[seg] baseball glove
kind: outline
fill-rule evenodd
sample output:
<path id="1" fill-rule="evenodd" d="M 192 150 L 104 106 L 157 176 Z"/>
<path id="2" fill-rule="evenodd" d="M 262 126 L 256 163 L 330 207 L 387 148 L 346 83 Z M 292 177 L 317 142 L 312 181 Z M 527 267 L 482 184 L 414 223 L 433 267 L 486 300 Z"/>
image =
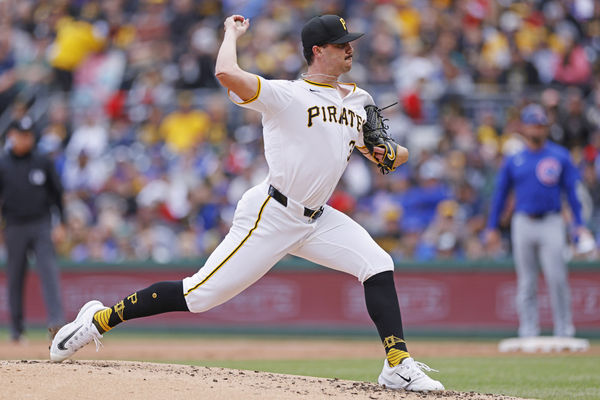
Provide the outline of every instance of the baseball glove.
<path id="1" fill-rule="evenodd" d="M 382 174 L 386 174 L 395 169 L 394 164 L 396 157 L 396 152 L 397 144 L 387 132 L 388 127 L 384 122 L 388 119 L 384 119 L 381 112 L 383 110 L 374 105 L 365 105 L 366 119 L 363 125 L 363 135 L 364 143 L 370 155 L 378 161 L 378 166 Z M 383 156 L 380 161 L 376 158 L 380 155 L 373 151 L 378 147 L 384 149 Z"/>

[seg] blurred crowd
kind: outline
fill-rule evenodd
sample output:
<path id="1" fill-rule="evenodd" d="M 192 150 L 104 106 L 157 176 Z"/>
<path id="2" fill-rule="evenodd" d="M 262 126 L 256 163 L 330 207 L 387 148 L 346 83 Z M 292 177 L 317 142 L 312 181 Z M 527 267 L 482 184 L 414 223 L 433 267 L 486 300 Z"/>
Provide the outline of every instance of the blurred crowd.
<path id="1" fill-rule="evenodd" d="M 238 62 L 247 70 L 272 79 L 297 79 L 305 69 L 298 35 L 304 22 L 315 14 L 333 13 L 344 16 L 351 30 L 367 33 L 355 43 L 354 69 L 344 78 L 370 91 L 381 107 L 396 101 L 400 104 L 385 111 L 392 135 L 412 151 L 409 164 L 384 177 L 364 158 L 355 154 L 330 203 L 360 222 L 396 260 L 507 258 L 510 251 L 507 241 L 486 244 L 482 239 L 495 174 L 504 156 L 523 147 L 518 128 L 519 109 L 529 101 L 540 101 L 549 111 L 551 139 L 569 148 L 584 182 L 580 190 L 587 224 L 597 236 L 600 223 L 600 6 L 599 0 L 546 0 L 519 2 L 508 0 L 327 0 L 316 2 L 301 0 L 226 0 L 221 2 L 186 0 L 24 0 L 0 3 L 0 130 L 13 120 L 29 114 L 36 122 L 39 151 L 52 154 L 66 190 L 67 235 L 56 247 L 62 258 L 77 261 L 153 260 L 159 262 L 207 256 L 227 232 L 237 200 L 246 189 L 265 178 L 260 115 L 234 106 L 213 76 L 224 18 L 236 12 L 250 18 L 250 31 L 239 40 Z M 510 210 L 506 210 L 502 227 L 508 232 Z"/>

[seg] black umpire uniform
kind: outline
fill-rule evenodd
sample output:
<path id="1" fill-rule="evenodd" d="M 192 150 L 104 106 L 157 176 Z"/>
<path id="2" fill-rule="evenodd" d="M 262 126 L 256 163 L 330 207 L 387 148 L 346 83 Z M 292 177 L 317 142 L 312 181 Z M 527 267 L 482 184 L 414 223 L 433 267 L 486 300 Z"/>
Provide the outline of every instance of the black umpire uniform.
<path id="1" fill-rule="evenodd" d="M 52 332 L 64 323 L 64 317 L 60 294 L 59 275 L 54 247 L 51 236 L 51 212 L 54 207 L 63 218 L 62 186 L 52 160 L 35 151 L 35 136 L 31 119 L 27 117 L 10 124 L 6 136 L 7 144 L 0 160 L 0 197 L 7 257 L 6 267 L 11 323 L 11 338 L 15 341 L 19 341 L 24 331 L 23 314 L 23 293 L 29 253 L 33 253 L 42 288 L 47 311 L 48 328 Z"/>

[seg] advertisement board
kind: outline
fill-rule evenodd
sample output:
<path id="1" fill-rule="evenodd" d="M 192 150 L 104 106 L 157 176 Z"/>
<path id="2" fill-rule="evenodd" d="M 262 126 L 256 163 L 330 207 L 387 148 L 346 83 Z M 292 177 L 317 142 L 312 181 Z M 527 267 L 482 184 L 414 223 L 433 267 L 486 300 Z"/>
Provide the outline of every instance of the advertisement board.
<path id="1" fill-rule="evenodd" d="M 365 306 L 362 285 L 352 276 L 323 269 L 311 269 L 300 271 L 272 271 L 238 296 L 202 314 L 176 312 L 132 321 L 135 325 L 163 327 L 216 327 L 259 328 L 264 331 L 272 328 L 330 330 L 367 330 L 373 328 Z M 488 331 L 517 329 L 517 315 L 514 302 L 516 288 L 515 273 L 509 270 L 487 271 L 412 271 L 396 271 L 395 280 L 404 324 L 407 329 L 458 331 Z M 82 304 L 91 299 L 97 299 L 110 306 L 137 290 L 142 289 L 158 281 L 180 279 L 190 274 L 189 270 L 166 269 L 125 269 L 121 271 L 96 269 L 66 270 L 61 275 L 63 301 L 68 320 L 75 316 Z M 573 316 L 578 329 L 600 332 L 600 271 L 573 271 L 570 276 Z M 26 286 L 25 313 L 27 324 L 44 325 L 46 313 L 37 274 L 30 273 Z M 549 293 L 540 277 L 539 307 L 542 327 L 551 327 L 551 315 Z M 0 325 L 7 326 L 9 319 L 5 272 L 0 271 Z"/>

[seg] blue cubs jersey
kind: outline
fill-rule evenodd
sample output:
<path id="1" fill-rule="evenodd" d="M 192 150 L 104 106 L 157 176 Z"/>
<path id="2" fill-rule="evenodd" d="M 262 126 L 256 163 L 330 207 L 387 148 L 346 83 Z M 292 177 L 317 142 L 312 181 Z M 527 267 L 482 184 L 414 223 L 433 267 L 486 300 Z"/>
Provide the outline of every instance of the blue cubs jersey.
<path id="1" fill-rule="evenodd" d="M 495 192 L 493 198 L 488 221 L 488 227 L 493 228 L 497 227 L 499 217 L 505 205 L 506 199 L 512 189 L 515 195 L 515 212 L 520 212 L 531 215 L 538 215 L 546 213 L 557 212 L 561 211 L 561 192 L 565 192 L 577 225 L 582 225 L 581 204 L 576 194 L 576 183 L 580 179 L 579 172 L 572 162 L 567 149 L 552 142 L 547 142 L 540 150 L 534 151 L 527 149 L 506 158 L 498 174 Z"/>

